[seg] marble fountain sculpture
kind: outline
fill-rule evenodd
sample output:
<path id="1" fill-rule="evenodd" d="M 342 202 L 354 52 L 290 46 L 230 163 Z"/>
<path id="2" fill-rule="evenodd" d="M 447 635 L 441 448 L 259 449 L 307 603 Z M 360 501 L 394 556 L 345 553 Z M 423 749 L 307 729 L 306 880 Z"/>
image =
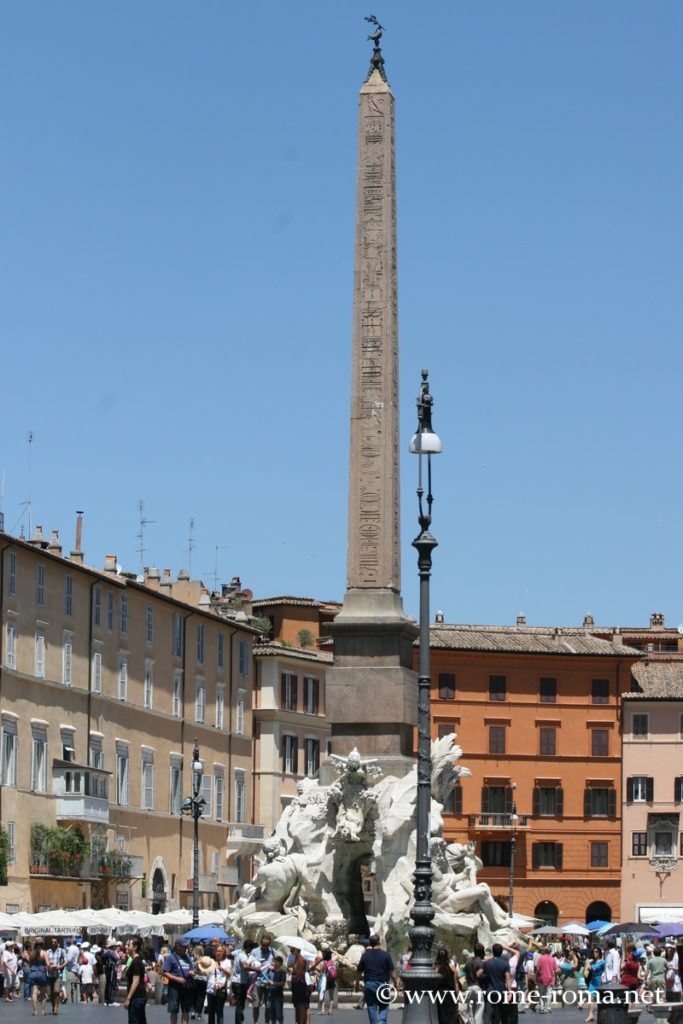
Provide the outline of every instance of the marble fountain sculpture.
<path id="1" fill-rule="evenodd" d="M 375 930 L 393 953 L 405 951 L 410 924 L 409 911 L 413 897 L 413 871 L 415 862 L 417 773 L 415 765 L 404 777 L 384 776 L 376 759 L 363 759 L 355 748 L 345 759 L 332 754 L 329 761 L 337 777 L 329 786 L 308 778 L 298 784 L 296 797 L 284 811 L 272 836 L 264 841 L 263 856 L 251 883 L 243 886 L 239 899 L 227 910 L 226 929 L 239 937 L 257 938 L 266 929 L 272 936 L 295 933 L 322 948 L 328 946 L 343 953 L 356 938 Z M 520 937 L 517 928 L 534 922 L 516 916 L 512 922 L 493 898 L 486 883 L 476 881 L 480 863 L 473 844 L 448 844 L 443 838 L 442 809 L 457 782 L 472 773 L 458 763 L 462 752 L 451 734 L 432 742 L 432 774 L 431 839 L 436 940 L 452 949 L 480 941 L 489 946 L 493 940 L 509 942 Z M 374 918 L 366 917 L 362 877 L 374 877 L 378 912 Z"/>

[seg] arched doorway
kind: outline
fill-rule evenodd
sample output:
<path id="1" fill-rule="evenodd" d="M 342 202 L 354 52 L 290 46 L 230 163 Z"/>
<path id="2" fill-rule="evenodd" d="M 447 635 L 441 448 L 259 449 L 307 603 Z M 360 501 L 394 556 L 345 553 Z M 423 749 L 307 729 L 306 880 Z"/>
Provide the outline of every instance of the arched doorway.
<path id="1" fill-rule="evenodd" d="M 612 918 L 612 913 L 610 907 L 605 903 L 601 901 L 595 901 L 588 906 L 586 912 L 586 924 L 600 920 L 606 922 L 611 922 Z"/>
<path id="2" fill-rule="evenodd" d="M 151 914 L 158 914 L 164 913 L 166 909 L 166 898 L 165 881 L 163 873 L 160 868 L 156 868 L 153 873 L 152 878 L 152 897 Z"/>
<path id="3" fill-rule="evenodd" d="M 556 927 L 558 922 L 558 909 L 555 904 L 550 901 L 542 901 L 535 907 L 534 916 L 543 920 L 544 924 L 549 926 Z"/>

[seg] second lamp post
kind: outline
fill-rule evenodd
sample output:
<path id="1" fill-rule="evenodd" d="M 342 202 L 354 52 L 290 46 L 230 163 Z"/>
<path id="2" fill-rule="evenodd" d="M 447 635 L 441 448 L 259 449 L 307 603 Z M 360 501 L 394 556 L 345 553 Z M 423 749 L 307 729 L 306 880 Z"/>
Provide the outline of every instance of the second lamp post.
<path id="1" fill-rule="evenodd" d="M 195 739 L 192 768 L 192 796 L 185 799 L 182 804 L 181 813 L 192 817 L 194 824 L 193 865 L 192 916 L 192 927 L 196 929 L 199 925 L 199 821 L 203 814 L 206 802 L 201 793 L 202 787 L 203 767 L 199 753 L 198 741 Z"/>

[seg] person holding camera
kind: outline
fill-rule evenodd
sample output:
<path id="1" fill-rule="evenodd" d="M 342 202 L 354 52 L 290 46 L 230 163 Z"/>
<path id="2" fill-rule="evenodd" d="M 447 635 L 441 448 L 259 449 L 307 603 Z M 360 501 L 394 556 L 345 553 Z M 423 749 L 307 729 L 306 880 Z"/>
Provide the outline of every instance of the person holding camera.
<path id="1" fill-rule="evenodd" d="M 170 1015 L 170 1024 L 177 1024 L 179 1010 L 182 1016 L 182 1024 L 188 1024 L 190 1011 L 194 1008 L 194 983 L 195 971 L 193 962 L 188 952 L 189 942 L 179 937 L 174 944 L 173 950 L 163 963 L 163 979 L 168 986 L 167 1010 Z"/>

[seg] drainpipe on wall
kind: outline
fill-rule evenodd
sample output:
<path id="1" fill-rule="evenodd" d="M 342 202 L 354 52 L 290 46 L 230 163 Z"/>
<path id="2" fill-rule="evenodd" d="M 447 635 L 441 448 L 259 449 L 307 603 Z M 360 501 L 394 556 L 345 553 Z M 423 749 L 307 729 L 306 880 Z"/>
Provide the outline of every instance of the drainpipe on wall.
<path id="1" fill-rule="evenodd" d="M 92 651 L 93 643 L 93 593 L 97 580 L 93 578 L 90 588 L 89 615 L 88 648 L 88 680 L 87 711 L 86 764 L 90 765 L 90 754 L 92 701 L 92 667 L 93 655 Z"/>
<path id="2" fill-rule="evenodd" d="M 230 634 L 229 641 L 229 680 L 228 703 L 229 728 L 228 743 L 228 780 L 227 821 L 232 822 L 232 798 L 233 790 L 232 767 L 233 728 L 232 707 L 234 681 L 233 678 L 234 668 L 233 664 L 234 650 L 234 645 L 233 640 L 237 629 L 235 626 Z"/>

